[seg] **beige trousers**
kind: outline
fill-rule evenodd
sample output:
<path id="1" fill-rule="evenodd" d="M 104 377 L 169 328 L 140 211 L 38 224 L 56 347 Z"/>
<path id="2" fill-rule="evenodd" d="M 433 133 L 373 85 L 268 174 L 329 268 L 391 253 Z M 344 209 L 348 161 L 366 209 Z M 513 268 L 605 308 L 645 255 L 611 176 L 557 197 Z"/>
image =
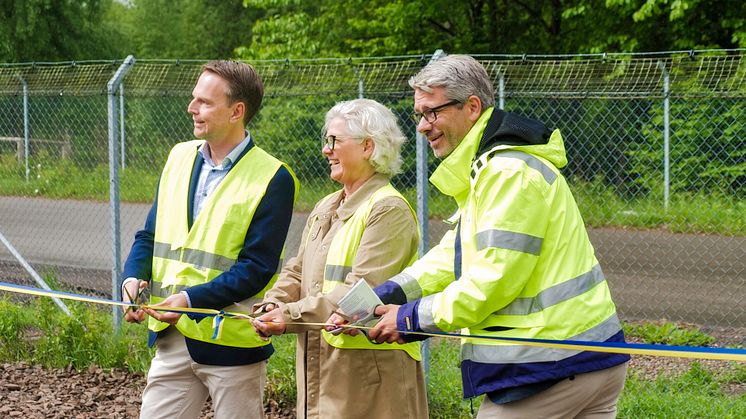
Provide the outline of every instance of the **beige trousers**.
<path id="1" fill-rule="evenodd" d="M 524 399 L 504 404 L 496 404 L 492 402 L 485 396 L 476 419 L 484 419 L 497 418 L 503 419 L 524 418 L 573 418 L 596 419 L 611 419 L 616 417 L 617 411 L 617 401 L 623 388 L 627 369 L 627 363 L 606 369 L 577 375 L 572 379 L 563 380 L 544 391 Z"/>
<path id="2" fill-rule="evenodd" d="M 266 361 L 248 365 L 228 366 L 218 366 L 198 364 L 191 359 L 183 335 L 172 327 L 165 335 L 158 338 L 156 354 L 152 361 L 148 374 L 146 387 L 143 393 L 140 419 L 155 419 L 198 418 L 208 396 L 212 398 L 213 409 L 216 418 L 263 418 L 263 391 L 266 378 Z"/>

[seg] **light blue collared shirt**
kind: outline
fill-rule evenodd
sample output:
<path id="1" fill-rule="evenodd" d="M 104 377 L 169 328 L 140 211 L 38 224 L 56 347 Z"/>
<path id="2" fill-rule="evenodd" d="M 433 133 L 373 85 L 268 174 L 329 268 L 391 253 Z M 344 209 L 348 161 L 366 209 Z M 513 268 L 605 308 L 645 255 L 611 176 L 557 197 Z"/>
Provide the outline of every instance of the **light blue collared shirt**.
<path id="1" fill-rule="evenodd" d="M 247 129 L 244 140 L 231 150 L 218 166 L 212 160 L 208 146 L 206 142 L 201 146 L 198 151 L 202 156 L 204 160 L 198 180 L 197 187 L 193 199 L 193 217 L 195 220 L 201 211 L 205 203 L 225 177 L 236 160 L 251 141 L 250 134 Z"/>

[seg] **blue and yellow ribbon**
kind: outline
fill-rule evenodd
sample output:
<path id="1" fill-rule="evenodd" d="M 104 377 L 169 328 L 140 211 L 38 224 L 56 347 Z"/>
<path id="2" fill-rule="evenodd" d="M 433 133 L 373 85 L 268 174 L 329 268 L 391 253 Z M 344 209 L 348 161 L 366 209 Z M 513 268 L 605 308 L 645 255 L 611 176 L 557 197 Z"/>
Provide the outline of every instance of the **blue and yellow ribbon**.
<path id="1" fill-rule="evenodd" d="M 588 351 L 640 355 L 718 360 L 746 362 L 746 349 L 710 347 L 702 347 L 640 344 L 617 342 L 594 342 L 567 340 L 557 340 L 503 337 L 498 337 L 483 335 L 472 335 L 452 333 L 429 333 L 399 332 L 427 336 L 459 339 L 464 338 L 476 339 L 509 344 L 519 344 L 527 346 L 545 347 L 579 351 Z M 149 308 L 154 310 L 171 312 L 208 317 L 213 317 L 213 339 L 219 338 L 222 330 L 223 321 L 226 317 L 247 320 L 254 318 L 248 314 L 201 308 L 185 308 L 145 305 L 141 305 L 102 298 L 58 291 L 54 291 L 14 284 L 0 282 L 0 291 L 4 291 L 29 295 L 60 298 L 96 304 L 103 304 L 128 308 Z M 307 326 L 337 326 L 324 323 L 301 323 Z M 372 327 L 357 326 L 346 326 L 366 330 Z M 285 324 L 302 324 L 289 322 Z"/>

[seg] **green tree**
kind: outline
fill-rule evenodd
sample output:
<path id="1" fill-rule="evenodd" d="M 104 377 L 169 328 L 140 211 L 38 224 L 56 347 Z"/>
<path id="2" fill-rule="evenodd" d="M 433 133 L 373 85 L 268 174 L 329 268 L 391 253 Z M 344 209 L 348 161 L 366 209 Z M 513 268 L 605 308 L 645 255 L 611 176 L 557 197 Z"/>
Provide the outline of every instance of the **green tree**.
<path id="1" fill-rule="evenodd" d="M 132 35 L 133 52 L 137 58 L 203 59 L 230 58 L 234 56 L 234 48 L 250 43 L 254 21 L 262 15 L 262 10 L 245 7 L 242 0 L 221 1 L 215 0 L 134 0 L 124 23 Z"/>
<path id="2" fill-rule="evenodd" d="M 312 2 L 293 0 L 243 0 L 248 8 L 264 11 L 254 25 L 252 41 L 237 49 L 238 55 L 245 58 L 302 58 L 338 56 L 376 56 L 429 53 L 440 48 L 448 52 L 483 53 L 579 53 L 657 51 L 681 49 L 746 47 L 746 3 L 726 0 L 471 0 L 454 2 L 450 0 L 406 1 L 372 0 L 319 0 Z M 723 10 L 728 10 L 727 17 L 723 17 Z"/>
<path id="3" fill-rule="evenodd" d="M 124 7 L 113 0 L 89 0 L 84 2 L 73 0 L 0 0 L 0 14 L 2 18 L 0 25 L 0 62 L 59 61 L 119 58 L 123 54 L 116 41 L 118 37 L 115 26 L 105 19 L 113 7 Z"/>

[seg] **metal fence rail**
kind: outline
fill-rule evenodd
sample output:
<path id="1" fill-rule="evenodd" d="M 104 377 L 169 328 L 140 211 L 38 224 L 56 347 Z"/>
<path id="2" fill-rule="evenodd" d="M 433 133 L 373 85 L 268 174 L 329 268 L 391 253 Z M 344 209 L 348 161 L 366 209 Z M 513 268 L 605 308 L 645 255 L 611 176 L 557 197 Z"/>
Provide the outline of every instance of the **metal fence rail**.
<path id="1" fill-rule="evenodd" d="M 620 54 L 545 56 L 477 55 L 493 79 L 501 108 L 531 116 L 563 130 L 570 163 L 563 171 L 573 187 L 623 319 L 659 319 L 738 327 L 746 324 L 746 218 L 746 120 L 745 50 Z M 123 62 L 33 63 L 0 65 L 0 230 L 29 262 L 74 287 L 110 294 L 114 246 L 120 246 L 124 258 L 153 198 L 160 171 L 172 144 L 191 138 L 192 125 L 185 109 L 203 61 L 138 60 L 124 77 L 114 116 L 107 108 L 107 85 Z M 414 204 L 418 180 L 415 127 L 407 117 L 413 105 L 407 80 L 431 59 L 431 55 L 356 59 L 285 60 L 252 62 L 266 83 L 266 95 L 261 112 L 249 127 L 258 144 L 291 165 L 300 178 L 302 190 L 287 245 L 287 255 L 296 253 L 305 213 L 321 196 L 335 188 L 320 153 L 320 132 L 325 112 L 337 101 L 360 97 L 376 98 L 397 113 L 406 136 L 404 172 L 394 182 Z M 436 243 L 446 228 L 439 220 L 455 208 L 434 191 L 429 196 L 429 245 Z M 0 279 L 27 282 L 9 253 L 0 248 Z M 110 206 L 110 162 L 118 160 L 121 214 L 115 217 Z M 114 159 L 108 144 L 114 128 L 119 153 Z M 112 219 L 119 217 L 121 243 L 112 232 Z M 432 169 L 437 163 L 431 154 L 420 165 Z"/>

